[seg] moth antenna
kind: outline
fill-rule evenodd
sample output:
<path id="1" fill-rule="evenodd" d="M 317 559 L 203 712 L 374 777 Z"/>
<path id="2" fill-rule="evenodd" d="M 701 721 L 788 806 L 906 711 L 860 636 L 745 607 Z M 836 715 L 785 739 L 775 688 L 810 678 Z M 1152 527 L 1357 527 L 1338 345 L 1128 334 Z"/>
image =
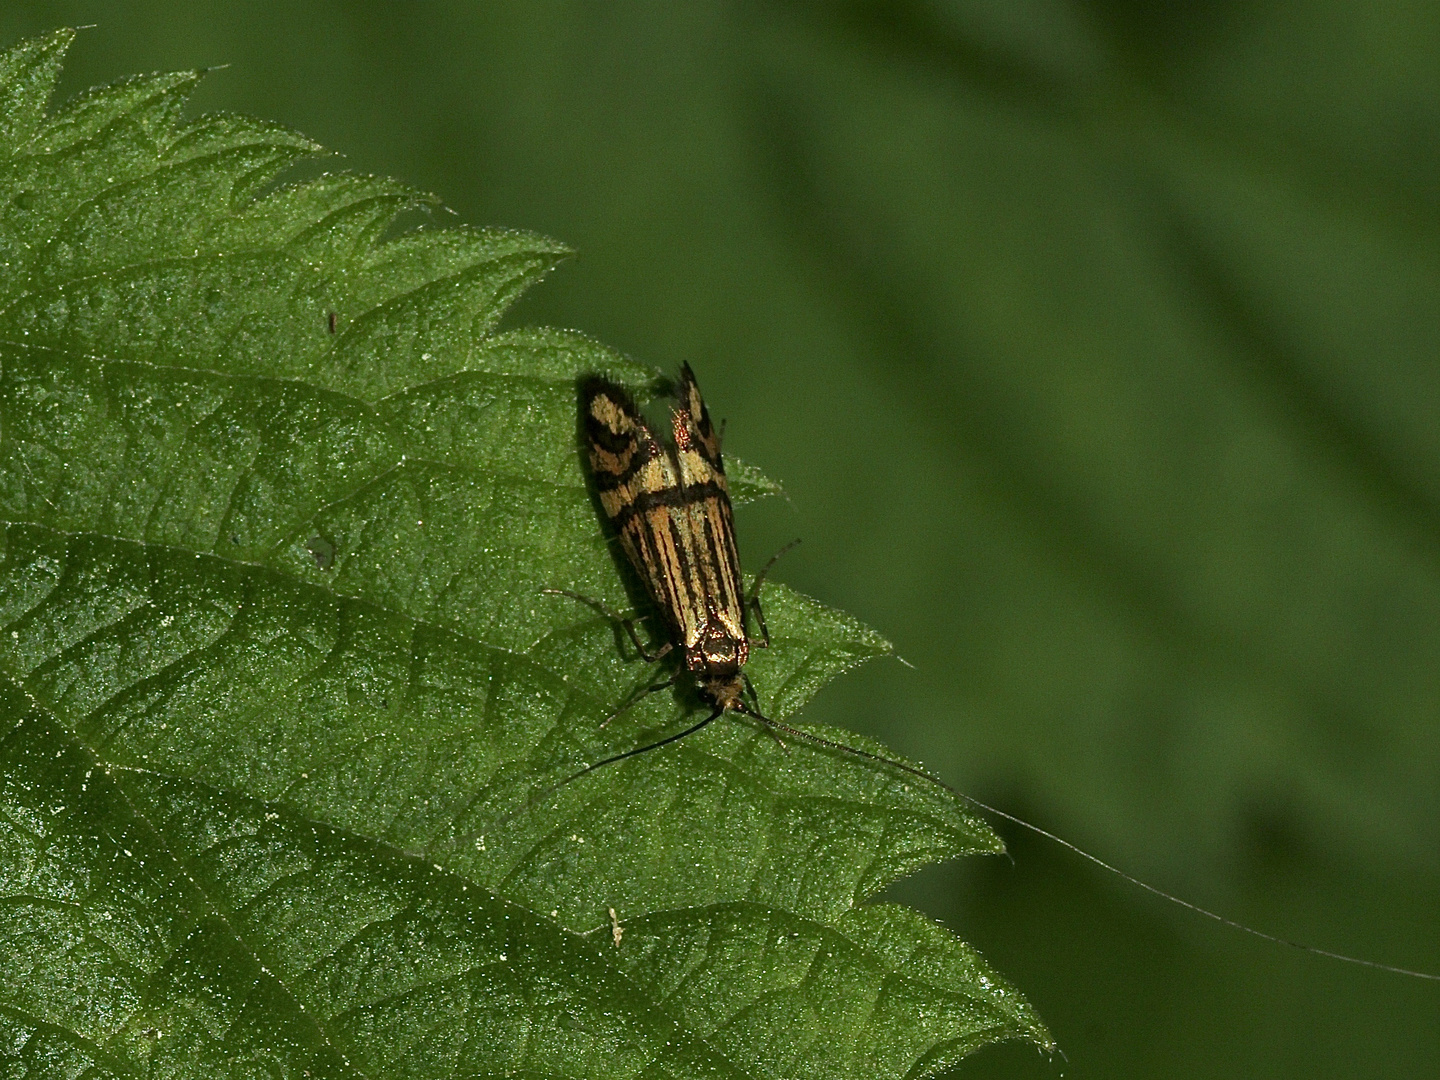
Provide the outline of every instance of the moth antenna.
<path id="1" fill-rule="evenodd" d="M 742 703 L 731 710 L 756 720 L 772 728 L 821 746 L 885 765 L 926 780 L 962 800 L 973 803 L 971 799 L 939 778 L 924 770 L 894 759 L 857 748 L 800 729 L 765 716 Z"/>
<path id="2" fill-rule="evenodd" d="M 527 800 L 524 809 L 536 805 L 575 781 L 603 767 L 658 749 L 687 737 L 699 731 L 723 714 L 724 710 L 718 709 L 700 721 L 677 733 L 645 745 L 606 758 L 582 768 Z M 521 811 L 517 810 L 502 818 L 500 824 L 505 824 Z"/>
<path id="3" fill-rule="evenodd" d="M 1251 927 L 1167 892 L 1124 871 L 1051 832 L 970 796 L 924 770 L 893 759 L 816 735 L 762 715 L 743 704 L 734 710 L 773 728 L 819 745 L 894 768 L 932 783 L 973 808 L 1011 823 L 1058 845 L 1107 872 L 1142 890 L 1200 916 L 1262 940 L 1333 960 L 1418 979 L 1440 982 L 1440 974 L 1414 970 L 1336 952 L 1278 936 Z"/>
<path id="4" fill-rule="evenodd" d="M 494 830 L 501 829 L 520 814 L 529 810 L 577 780 L 605 766 L 658 749 L 687 737 L 699 731 L 723 714 L 724 709 L 718 709 L 702 720 L 675 734 L 637 748 L 616 754 L 589 765 L 571 774 L 560 781 L 527 798 L 521 806 L 515 808 L 487 828 Z"/>
<path id="5" fill-rule="evenodd" d="M 723 714 L 724 709 L 717 709 L 702 720 L 679 732 L 648 744 L 617 754 L 587 766 L 562 780 L 550 788 L 545 794 L 549 795 L 588 774 L 608 765 L 658 749 L 692 735 L 705 727 Z"/>

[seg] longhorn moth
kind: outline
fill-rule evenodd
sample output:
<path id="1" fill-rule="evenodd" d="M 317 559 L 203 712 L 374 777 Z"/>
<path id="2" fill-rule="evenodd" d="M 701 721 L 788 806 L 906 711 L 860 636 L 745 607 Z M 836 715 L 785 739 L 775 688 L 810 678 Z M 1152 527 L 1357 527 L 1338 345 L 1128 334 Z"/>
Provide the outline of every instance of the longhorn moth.
<path id="1" fill-rule="evenodd" d="M 747 716 L 776 731 L 896 768 L 939 784 L 938 779 L 907 764 L 809 733 L 763 715 L 744 668 L 752 647 L 767 647 L 770 639 L 758 593 L 769 570 L 789 546 L 777 553 L 757 576 L 748 595 L 744 590 L 734 533 L 733 514 L 720 443 L 688 363 L 674 388 L 670 441 L 657 438 L 627 390 L 597 375 L 584 379 L 580 387 L 583 434 L 596 493 L 626 557 L 665 624 L 666 641 L 654 654 L 647 650 L 631 620 L 619 616 L 588 597 L 564 590 L 546 590 L 581 601 L 623 626 L 642 657 L 654 663 L 678 651 L 681 660 L 672 676 L 633 695 L 611 719 L 649 693 L 663 690 L 687 674 L 711 709 L 704 718 L 676 734 L 596 762 L 566 780 L 565 784 L 606 765 L 659 748 L 692 735 L 728 711 Z M 752 612 L 760 635 L 751 637 L 747 623 Z"/>
<path id="2" fill-rule="evenodd" d="M 973 807 L 1036 833 L 1137 887 L 1199 915 L 1261 939 L 1339 961 L 1437 982 L 1440 976 L 1318 948 L 1257 930 L 1152 886 L 1046 830 L 967 795 L 920 768 L 810 733 L 763 715 L 744 669 L 751 646 L 768 647 L 769 637 L 758 595 L 764 579 L 783 549 L 758 574 L 748 596 L 744 593 L 735 540 L 732 510 L 718 437 L 688 364 L 682 367 L 671 412 L 672 442 L 658 440 L 625 389 L 598 376 L 585 379 L 580 386 L 584 436 L 596 492 L 628 560 L 664 621 L 667 640 L 654 654 L 647 651 L 632 621 L 613 613 L 593 599 L 565 590 L 545 590 L 580 600 L 624 627 L 642 657 L 654 663 L 678 650 L 682 660 L 672 678 L 646 688 L 626 702 L 611 720 L 646 694 L 667 688 L 686 672 L 712 708 L 704 718 L 677 733 L 590 764 L 548 790 L 547 794 L 601 767 L 660 748 L 690 736 L 729 711 L 747 716 L 775 730 L 919 777 Z M 746 622 L 753 611 L 761 636 L 752 640 Z M 755 706 L 744 700 L 747 690 Z"/>

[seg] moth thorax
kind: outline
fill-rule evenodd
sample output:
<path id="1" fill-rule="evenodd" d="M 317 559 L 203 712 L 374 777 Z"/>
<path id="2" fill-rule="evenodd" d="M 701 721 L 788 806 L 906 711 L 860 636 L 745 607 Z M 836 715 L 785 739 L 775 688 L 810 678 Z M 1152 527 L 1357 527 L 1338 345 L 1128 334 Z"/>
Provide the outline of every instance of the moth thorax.
<path id="1" fill-rule="evenodd" d="M 748 659 L 748 641 L 743 637 L 737 637 L 729 632 L 722 626 L 713 622 L 708 624 L 694 645 L 685 650 L 686 667 L 703 685 L 715 680 L 726 680 L 735 679 Z"/>

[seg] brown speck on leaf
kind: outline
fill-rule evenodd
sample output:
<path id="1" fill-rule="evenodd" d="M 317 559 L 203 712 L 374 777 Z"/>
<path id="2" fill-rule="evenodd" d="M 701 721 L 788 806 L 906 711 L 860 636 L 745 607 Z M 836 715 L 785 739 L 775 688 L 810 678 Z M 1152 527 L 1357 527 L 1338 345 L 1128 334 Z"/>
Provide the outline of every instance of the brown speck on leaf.
<path id="1" fill-rule="evenodd" d="M 318 569 L 327 570 L 335 563 L 336 549 L 334 544 L 322 536 L 317 535 L 306 543 L 306 547 L 314 559 Z"/>

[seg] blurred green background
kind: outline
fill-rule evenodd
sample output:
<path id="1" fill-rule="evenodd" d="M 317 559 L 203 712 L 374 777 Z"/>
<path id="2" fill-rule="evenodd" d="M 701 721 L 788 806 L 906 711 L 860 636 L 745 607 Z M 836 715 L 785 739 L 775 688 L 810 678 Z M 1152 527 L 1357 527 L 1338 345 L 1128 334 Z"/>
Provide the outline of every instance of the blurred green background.
<path id="1" fill-rule="evenodd" d="M 1163 887 L 1280 935 L 1405 966 L 1440 972 L 1440 6 L 1417 2 L 1045 0 L 911 0 L 907 3 L 621 2 L 10 2 L 0 9 L 0 39 L 93 22 L 70 55 L 65 93 L 138 71 L 219 65 L 195 103 L 284 121 L 347 156 L 340 166 L 392 175 L 439 194 L 463 221 L 536 229 L 582 253 L 521 303 L 510 321 L 574 326 L 658 366 L 691 361 L 735 452 L 786 484 L 790 498 L 741 511 L 741 547 L 752 568 L 796 534 L 805 540 L 776 576 L 871 623 L 915 666 L 883 663 L 836 683 L 807 717 L 875 734 L 956 782 Z M 938 867 L 892 891 L 952 926 L 1022 988 L 1050 1025 L 1069 1061 L 1010 1046 L 980 1052 L 960 1075 L 1029 1077 L 1440 1076 L 1440 986 L 1345 966 L 1249 939 L 1163 904 L 1007 827 L 1014 858 Z"/>

